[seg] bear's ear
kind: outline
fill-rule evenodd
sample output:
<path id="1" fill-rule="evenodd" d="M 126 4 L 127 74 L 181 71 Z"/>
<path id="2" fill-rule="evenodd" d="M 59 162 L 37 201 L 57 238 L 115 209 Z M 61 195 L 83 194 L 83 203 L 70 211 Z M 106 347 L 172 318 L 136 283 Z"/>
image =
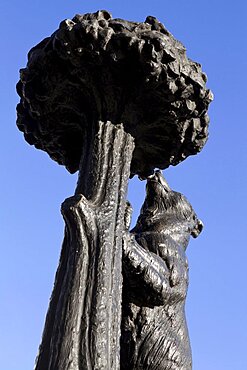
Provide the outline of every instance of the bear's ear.
<path id="1" fill-rule="evenodd" d="M 201 232 L 204 226 L 202 221 L 198 219 L 197 220 L 195 227 L 194 227 L 191 232 L 191 236 L 194 238 L 197 238 Z"/>

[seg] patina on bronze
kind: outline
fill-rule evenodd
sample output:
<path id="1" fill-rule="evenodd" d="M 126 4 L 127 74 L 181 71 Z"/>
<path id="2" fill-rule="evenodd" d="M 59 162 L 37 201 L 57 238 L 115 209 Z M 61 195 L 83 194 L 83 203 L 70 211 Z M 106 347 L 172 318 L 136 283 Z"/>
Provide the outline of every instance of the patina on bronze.
<path id="1" fill-rule="evenodd" d="M 208 137 L 208 106 L 212 99 L 212 93 L 205 87 L 206 77 L 199 64 L 187 58 L 184 46 L 172 36 L 156 18 L 150 16 L 141 23 L 112 18 L 106 10 L 77 16 L 61 23 L 58 30 L 35 46 L 29 53 L 27 67 L 21 70 L 17 90 L 21 100 L 17 107 L 18 116 L 17 124 L 28 143 L 47 152 L 52 159 L 63 165 L 72 173 L 79 170 L 79 176 L 75 195 L 62 204 L 62 213 L 66 224 L 64 241 L 39 353 L 36 363 L 36 370 L 125 369 L 163 369 L 190 370 L 191 361 L 183 308 L 186 291 L 186 262 L 184 254 L 190 235 L 201 228 L 191 207 L 183 197 L 175 196 L 159 173 L 153 174 L 155 168 L 165 169 L 170 165 L 175 165 L 202 149 Z M 126 229 L 130 212 L 125 200 L 129 177 L 136 174 L 142 178 L 148 178 L 147 197 L 137 225 L 130 234 Z M 153 327 L 155 321 L 154 312 L 161 312 L 160 306 L 164 307 L 163 315 L 158 315 L 165 324 L 170 320 L 167 315 L 174 311 L 172 320 L 178 324 L 168 326 L 162 334 Z M 163 210 L 160 223 L 156 223 L 157 214 L 149 210 L 154 200 Z M 155 225 L 152 242 L 142 234 L 147 231 L 144 225 Z M 145 328 L 142 321 L 131 321 L 137 312 L 143 312 L 137 318 L 148 318 L 151 327 Z M 184 342 L 177 339 L 179 322 L 184 329 Z M 160 355 L 156 357 L 148 348 L 154 341 Z M 175 215 L 179 216 L 175 231 L 170 220 Z M 174 233 L 180 230 L 181 238 L 176 245 Z M 169 193 L 164 202 L 161 186 Z M 135 290 L 135 284 L 142 284 L 145 288 Z M 146 335 L 152 339 L 149 344 L 142 337 Z M 144 269 L 146 261 L 151 269 Z M 181 209 L 190 209 L 185 215 Z M 177 268 L 177 277 L 171 276 Z M 176 354 L 171 355 L 173 345 Z M 163 248 L 169 238 L 170 244 Z M 166 262 L 168 254 L 172 261 Z M 172 309 L 176 299 L 176 309 Z M 121 339 L 121 359 L 120 354 L 120 335 Z"/>

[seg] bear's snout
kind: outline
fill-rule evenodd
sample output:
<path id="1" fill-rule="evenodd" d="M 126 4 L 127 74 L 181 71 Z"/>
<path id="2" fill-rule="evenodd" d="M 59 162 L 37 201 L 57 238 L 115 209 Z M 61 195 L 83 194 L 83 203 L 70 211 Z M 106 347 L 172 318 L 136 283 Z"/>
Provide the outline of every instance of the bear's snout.
<path id="1" fill-rule="evenodd" d="M 147 178 L 147 186 L 150 186 L 156 184 L 156 185 L 158 184 L 162 186 L 162 188 L 166 190 L 167 191 L 171 191 L 171 189 L 168 184 L 164 177 L 163 176 L 162 172 L 160 170 L 156 170 L 155 173 Z"/>

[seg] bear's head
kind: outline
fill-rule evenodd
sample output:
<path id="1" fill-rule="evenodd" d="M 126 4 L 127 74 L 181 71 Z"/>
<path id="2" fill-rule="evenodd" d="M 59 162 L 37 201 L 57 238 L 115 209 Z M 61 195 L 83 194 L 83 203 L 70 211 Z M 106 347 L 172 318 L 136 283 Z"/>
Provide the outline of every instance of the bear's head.
<path id="1" fill-rule="evenodd" d="M 172 235 L 182 235 L 184 241 L 184 245 L 186 244 L 185 240 L 189 239 L 190 235 L 196 238 L 202 230 L 204 224 L 197 217 L 192 207 L 186 198 L 180 193 L 176 192 L 171 189 L 163 176 L 161 171 L 157 171 L 147 179 L 146 192 L 146 197 L 142 207 L 141 212 L 136 225 L 132 232 L 136 233 L 152 231 L 161 232 Z"/>

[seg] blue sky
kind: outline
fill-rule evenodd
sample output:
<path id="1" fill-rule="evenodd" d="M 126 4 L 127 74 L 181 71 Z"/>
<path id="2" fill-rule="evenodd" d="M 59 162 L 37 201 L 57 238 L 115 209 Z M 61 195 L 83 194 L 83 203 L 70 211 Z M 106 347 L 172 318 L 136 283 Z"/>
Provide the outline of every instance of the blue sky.
<path id="1" fill-rule="evenodd" d="M 73 194 L 77 175 L 70 175 L 65 169 L 54 162 L 44 153 L 28 145 L 15 126 L 16 115 L 15 110 L 18 98 L 15 92 L 15 85 L 18 80 L 18 70 L 26 65 L 26 56 L 29 49 L 57 29 L 61 20 L 72 17 L 76 14 L 106 9 L 112 12 L 113 16 L 132 20 L 143 21 L 147 15 L 153 15 L 160 19 L 174 36 L 185 44 L 189 58 L 201 63 L 208 76 L 208 86 L 214 93 L 215 99 L 210 108 L 210 135 L 208 143 L 200 154 L 189 158 L 179 165 L 168 169 L 165 174 L 171 187 L 185 194 L 206 226 L 199 238 L 191 241 L 188 251 L 190 266 L 190 284 L 186 308 L 193 355 L 193 370 L 246 370 L 247 316 L 247 248 L 246 241 L 247 219 L 246 215 L 247 203 L 246 143 L 247 131 L 246 120 L 247 112 L 246 89 L 247 84 L 246 69 L 247 6 L 245 1 L 200 0 L 174 1 L 155 0 L 117 1 L 108 0 L 82 1 L 35 0 L 17 1 L 2 0 L 0 5 L 1 23 L 1 67 L 0 71 L 1 83 L 0 94 L 2 125 L 1 153 L 0 158 L 1 178 L 0 243 L 1 247 L 0 272 L 0 370 L 23 370 L 32 369 L 40 340 L 59 255 L 63 234 L 63 222 L 59 206 L 65 198 Z M 134 220 L 144 197 L 144 184 L 133 178 L 130 183 L 128 196 L 134 207 Z"/>

